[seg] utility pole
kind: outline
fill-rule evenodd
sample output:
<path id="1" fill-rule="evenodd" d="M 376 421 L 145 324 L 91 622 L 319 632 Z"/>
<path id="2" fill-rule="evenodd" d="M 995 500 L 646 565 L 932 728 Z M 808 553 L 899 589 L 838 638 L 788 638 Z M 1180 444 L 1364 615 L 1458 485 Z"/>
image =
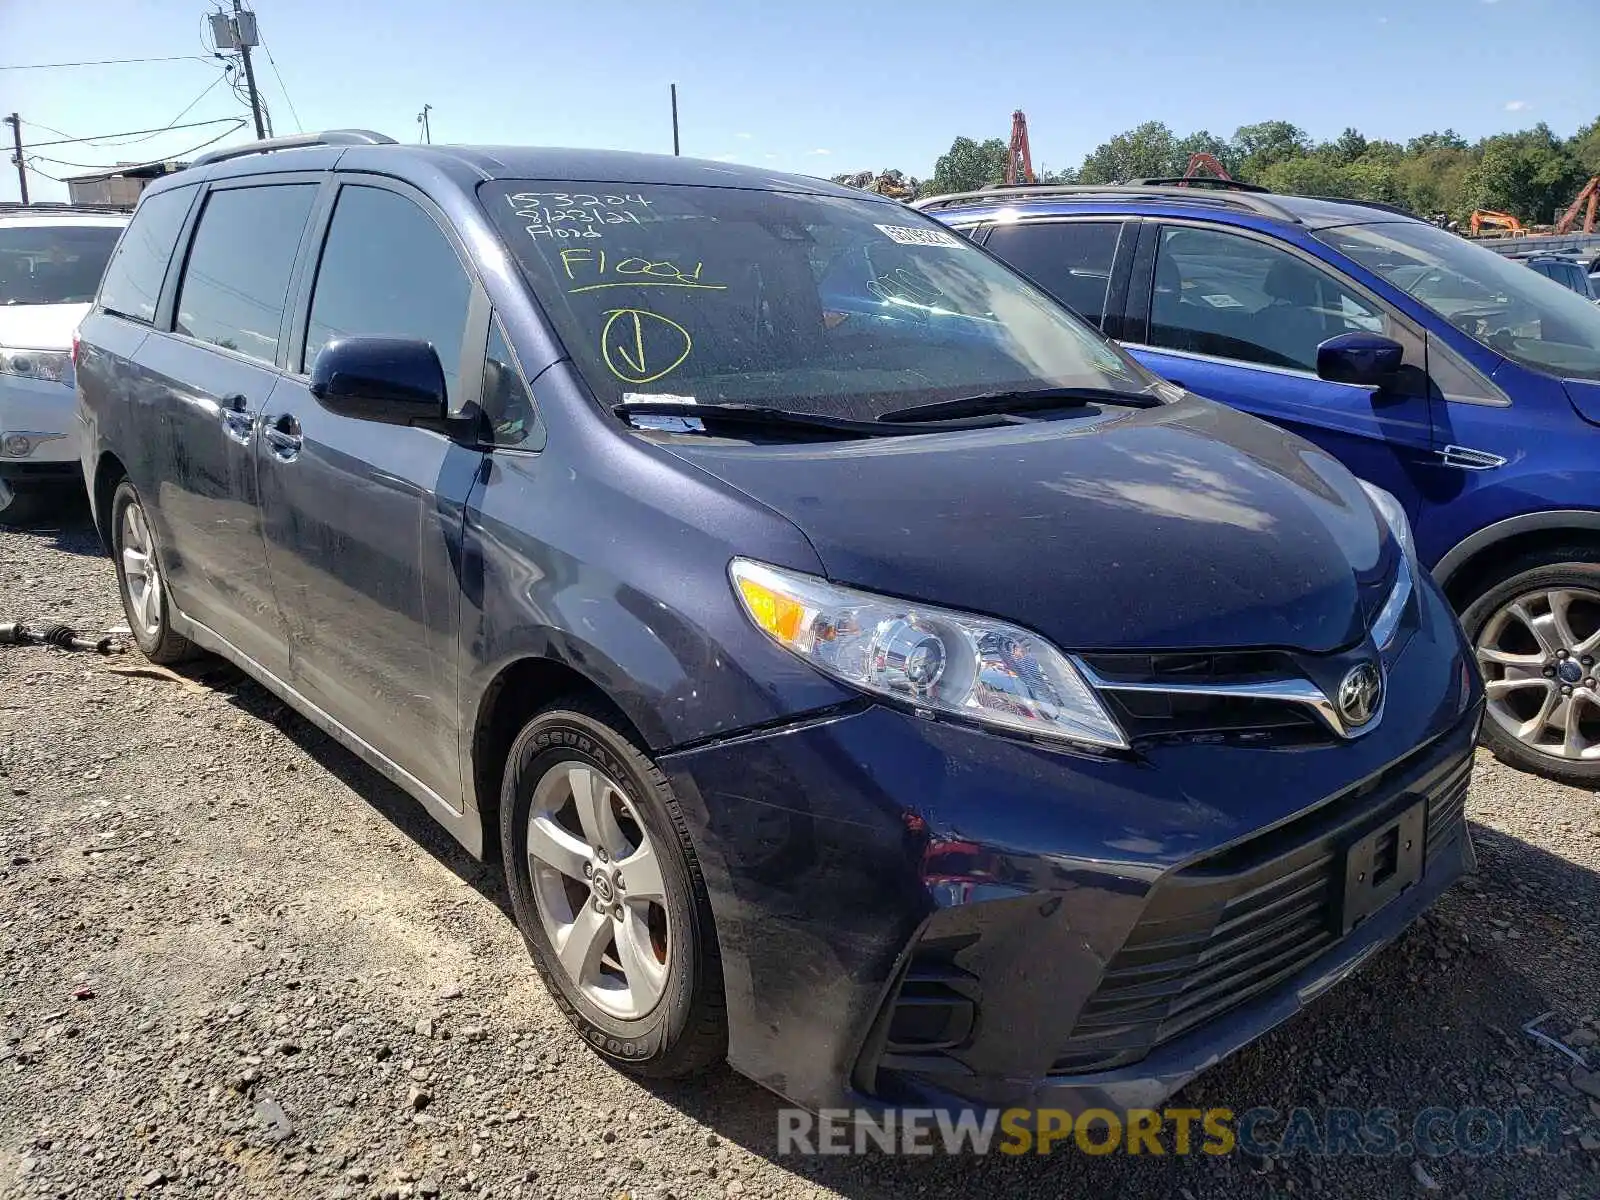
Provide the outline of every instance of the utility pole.
<path id="1" fill-rule="evenodd" d="M 424 103 L 421 111 L 418 116 L 418 120 L 421 125 L 424 144 L 431 144 L 431 131 L 429 123 L 429 114 L 431 110 L 431 104 Z"/>
<path id="2" fill-rule="evenodd" d="M 3 120 L 12 126 L 14 147 L 15 152 L 13 160 L 17 169 L 21 203 L 25 205 L 29 204 L 29 195 L 25 161 L 23 157 L 23 149 L 19 115 L 14 112 Z"/>
<path id="3" fill-rule="evenodd" d="M 673 140 L 673 156 L 680 156 L 679 124 L 676 83 L 670 85 Z"/>
<path id="4" fill-rule="evenodd" d="M 243 8 L 240 0 L 232 0 L 232 14 L 220 10 L 210 14 L 209 18 L 214 42 L 218 51 L 237 50 L 241 56 L 257 139 L 265 139 L 267 135 L 250 52 L 251 48 L 259 44 L 258 29 L 255 14 Z"/>
<path id="5" fill-rule="evenodd" d="M 248 29 L 241 19 L 242 9 L 241 0 L 233 0 L 234 17 L 233 22 L 237 34 L 250 100 L 256 136 L 263 141 L 266 137 L 250 52 L 251 47 L 257 42 L 254 13 L 249 14 Z"/>

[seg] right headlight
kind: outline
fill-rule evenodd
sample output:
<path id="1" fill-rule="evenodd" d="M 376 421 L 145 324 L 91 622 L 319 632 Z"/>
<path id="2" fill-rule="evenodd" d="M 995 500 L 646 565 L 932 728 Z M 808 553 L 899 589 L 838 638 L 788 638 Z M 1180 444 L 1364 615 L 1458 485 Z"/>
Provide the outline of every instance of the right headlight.
<path id="1" fill-rule="evenodd" d="M 1404 508 L 1392 494 L 1375 485 L 1362 481 L 1361 485 L 1395 538 L 1402 551 L 1395 581 L 1384 604 L 1372 622 L 1371 631 L 1375 643 L 1381 651 L 1393 642 L 1413 590 L 1413 571 L 1416 562 L 1414 536 Z"/>
<path id="2" fill-rule="evenodd" d="M 984 725 L 1098 747 L 1127 748 L 1126 737 L 1066 656 L 1038 635 L 1003 622 L 837 586 L 819 578 L 736 558 L 729 568 L 736 595 L 753 623 L 780 645 L 827 674 L 850 685 L 930 711 L 961 717 Z"/>
<path id="3" fill-rule="evenodd" d="M 72 380 L 71 355 L 66 351 L 0 348 L 0 373 L 49 382 L 70 384 Z"/>

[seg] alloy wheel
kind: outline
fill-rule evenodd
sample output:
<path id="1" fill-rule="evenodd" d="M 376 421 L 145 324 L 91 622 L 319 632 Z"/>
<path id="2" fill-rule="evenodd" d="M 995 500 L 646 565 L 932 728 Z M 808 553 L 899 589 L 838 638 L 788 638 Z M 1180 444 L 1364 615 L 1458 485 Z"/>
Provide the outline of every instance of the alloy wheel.
<path id="1" fill-rule="evenodd" d="M 667 897 L 660 862 L 637 808 L 620 784 L 586 761 L 569 760 L 550 766 L 534 788 L 528 822 L 526 851 L 540 918 L 560 965 L 574 985 L 601 1010 L 620 1019 L 635 1020 L 654 1010 L 665 989 L 671 956 Z"/>
<path id="2" fill-rule="evenodd" d="M 140 504 L 132 503 L 125 507 L 122 517 L 122 563 L 130 609 L 130 617 L 138 622 L 147 637 L 155 637 L 160 633 L 162 584 L 153 549 L 153 540 Z"/>
<path id="3" fill-rule="evenodd" d="M 1570 761 L 1600 760 L 1600 693 L 1596 659 L 1600 659 L 1600 593 L 1589 589 L 1564 587 L 1536 590 L 1516 597 L 1490 615 L 1477 638 L 1476 655 L 1485 678 L 1489 715 L 1506 733 L 1534 751 Z"/>

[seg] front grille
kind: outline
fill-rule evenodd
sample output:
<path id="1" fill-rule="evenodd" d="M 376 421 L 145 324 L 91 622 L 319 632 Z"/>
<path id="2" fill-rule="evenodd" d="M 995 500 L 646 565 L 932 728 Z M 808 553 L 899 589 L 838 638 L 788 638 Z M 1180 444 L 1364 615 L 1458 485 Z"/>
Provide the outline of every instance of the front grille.
<path id="1" fill-rule="evenodd" d="M 1085 654 L 1083 661 L 1107 687 L 1100 695 L 1131 740 L 1168 736 L 1251 733 L 1270 736 L 1275 740 L 1331 741 L 1331 731 L 1304 705 L 1244 696 L 1195 694 L 1178 691 L 1117 690 L 1116 684 L 1150 687 L 1234 686 L 1301 678 L 1302 671 L 1291 656 L 1279 650 L 1145 654 L 1127 653 Z"/>
<path id="2" fill-rule="evenodd" d="M 1282 828 L 1174 874 L 1157 887 L 1142 919 L 1111 963 L 1052 1067 L 1054 1075 L 1106 1069 L 1139 1060 L 1150 1051 L 1297 973 L 1338 940 L 1344 848 L 1350 830 L 1382 816 L 1397 815 L 1418 798 L 1427 798 L 1425 870 L 1464 832 L 1464 803 L 1472 767 L 1469 753 L 1409 787 L 1389 776 L 1398 789 L 1375 780 L 1356 795 L 1384 792 L 1387 798 L 1374 805 L 1352 804 L 1350 795 Z"/>

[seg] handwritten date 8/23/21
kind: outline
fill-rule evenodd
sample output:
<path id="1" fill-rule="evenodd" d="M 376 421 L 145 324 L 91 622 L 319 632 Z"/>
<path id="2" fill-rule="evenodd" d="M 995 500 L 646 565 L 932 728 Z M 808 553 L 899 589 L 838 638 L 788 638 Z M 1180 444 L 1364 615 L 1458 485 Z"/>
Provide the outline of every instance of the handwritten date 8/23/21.
<path id="1" fill-rule="evenodd" d="M 603 226 L 623 224 L 641 225 L 638 208 L 648 209 L 652 202 L 640 194 L 615 194 L 518 192 L 507 197 L 517 215 L 529 223 L 524 227 L 530 236 L 564 239 L 603 237 Z"/>

